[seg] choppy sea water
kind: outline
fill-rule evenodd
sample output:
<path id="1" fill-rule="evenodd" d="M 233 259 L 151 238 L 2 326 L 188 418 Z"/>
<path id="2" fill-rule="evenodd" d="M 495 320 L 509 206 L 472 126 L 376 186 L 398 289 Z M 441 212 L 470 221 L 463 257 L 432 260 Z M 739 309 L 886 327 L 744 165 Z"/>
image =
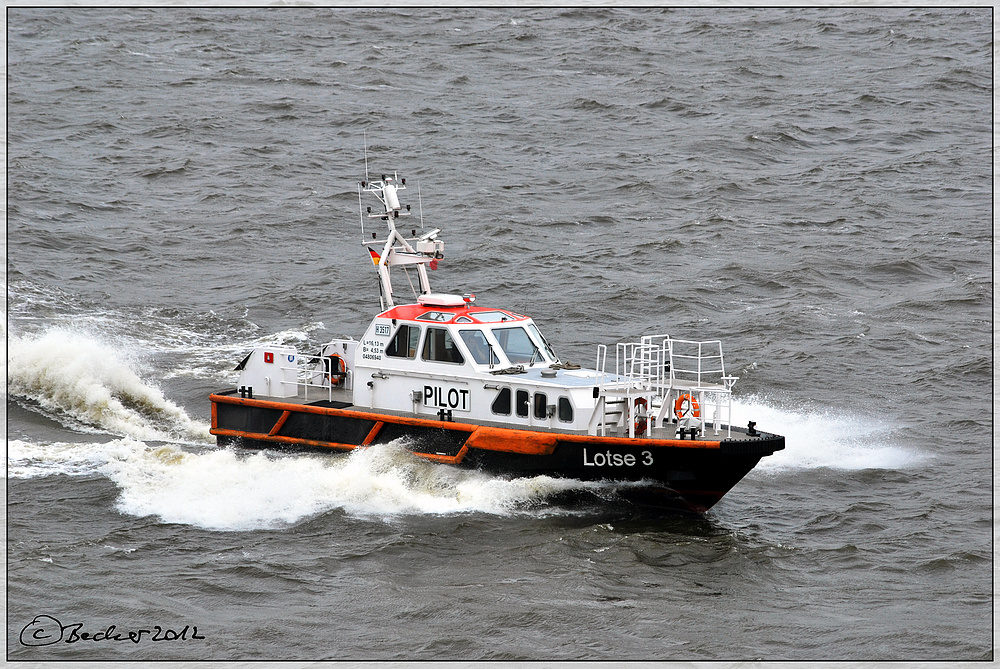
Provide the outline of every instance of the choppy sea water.
<path id="1" fill-rule="evenodd" d="M 993 659 L 992 9 L 517 9 L 9 9 L 7 13 L 7 657 L 11 660 L 911 660 L 987 661 Z M 419 189 L 425 224 L 443 229 L 447 256 L 432 277 L 436 288 L 532 315 L 562 358 L 593 365 L 597 346 L 663 332 L 689 339 L 723 338 L 730 373 L 736 374 L 737 418 L 787 436 L 787 449 L 763 462 L 712 510 L 700 518 L 654 513 L 607 500 L 601 487 L 548 478 L 505 480 L 416 461 L 399 444 L 332 456 L 217 449 L 208 433 L 208 394 L 234 383 L 233 365 L 256 343 L 278 342 L 311 349 L 337 335 L 360 336 L 378 306 L 377 283 L 360 239 L 356 185 L 364 176 L 364 138 L 372 171 L 397 171 Z"/>

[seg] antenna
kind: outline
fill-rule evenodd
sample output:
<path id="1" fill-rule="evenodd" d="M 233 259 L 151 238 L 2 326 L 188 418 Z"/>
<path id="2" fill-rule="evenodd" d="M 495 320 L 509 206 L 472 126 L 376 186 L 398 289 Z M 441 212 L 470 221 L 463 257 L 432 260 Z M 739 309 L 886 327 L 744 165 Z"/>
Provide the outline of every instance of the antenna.
<path id="1" fill-rule="evenodd" d="M 367 147 L 366 130 L 363 131 L 364 141 L 365 168 L 366 182 L 369 182 L 368 166 Z"/>
<path id="2" fill-rule="evenodd" d="M 362 241 L 364 241 L 365 236 L 364 231 L 364 216 L 362 198 L 362 189 L 361 184 L 358 184 L 359 204 L 359 213 L 361 220 Z"/>
<path id="3" fill-rule="evenodd" d="M 418 200 L 420 216 L 420 222 L 421 230 L 423 230 L 424 224 L 423 225 L 422 206 L 422 199 L 420 193 L 420 183 L 418 180 L 417 184 L 418 190 Z"/>

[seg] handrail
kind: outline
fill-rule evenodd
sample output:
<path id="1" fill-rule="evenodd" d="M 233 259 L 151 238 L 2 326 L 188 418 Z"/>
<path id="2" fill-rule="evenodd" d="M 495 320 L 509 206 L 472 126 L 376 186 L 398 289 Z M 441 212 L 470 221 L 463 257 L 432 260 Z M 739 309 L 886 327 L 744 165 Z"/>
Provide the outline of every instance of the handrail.
<path id="1" fill-rule="evenodd" d="M 299 353 L 295 355 L 296 361 L 294 366 L 278 365 L 281 371 L 294 371 L 296 375 L 295 386 L 302 388 L 303 398 L 308 401 L 310 389 L 325 391 L 326 399 L 332 401 L 333 391 L 336 386 L 331 382 L 333 370 L 328 368 L 329 360 L 327 356 Z M 343 388 L 353 388 L 353 370 L 347 369 L 345 373 Z M 319 382 L 314 381 L 318 376 Z"/>
<path id="2" fill-rule="evenodd" d="M 623 342 L 616 345 L 615 366 L 616 382 L 609 383 L 602 375 L 608 347 L 600 344 L 598 351 L 599 382 L 595 399 L 595 417 L 599 411 L 605 419 L 599 422 L 602 434 L 608 419 L 613 418 L 618 428 L 625 427 L 630 436 L 634 436 L 633 400 L 643 399 L 648 406 L 650 416 L 662 426 L 675 421 L 673 415 L 673 403 L 686 394 L 695 396 L 701 408 L 699 417 L 689 417 L 681 422 L 690 425 L 695 424 L 704 434 L 710 408 L 714 409 L 711 421 L 717 435 L 724 420 L 731 433 L 732 404 L 731 391 L 737 377 L 726 376 L 721 340 L 698 341 L 674 339 L 665 334 L 643 336 L 639 342 Z M 622 411 L 610 411 L 607 397 L 623 397 L 627 407 Z"/>

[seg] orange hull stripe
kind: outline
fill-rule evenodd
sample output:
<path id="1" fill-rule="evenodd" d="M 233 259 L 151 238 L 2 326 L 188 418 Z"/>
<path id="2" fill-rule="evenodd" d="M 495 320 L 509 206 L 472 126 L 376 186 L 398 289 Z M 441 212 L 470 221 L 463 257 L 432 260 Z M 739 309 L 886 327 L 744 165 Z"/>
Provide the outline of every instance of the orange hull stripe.
<path id="1" fill-rule="evenodd" d="M 375 423 L 375 424 L 362 442 L 362 445 L 365 446 L 370 445 L 378 435 L 385 423 L 380 421 Z"/>
<path id="2" fill-rule="evenodd" d="M 291 414 L 291 411 L 286 410 L 276 422 L 267 435 L 272 436 L 276 436 Z"/>
<path id="3" fill-rule="evenodd" d="M 359 447 L 358 445 L 314 440 L 278 435 L 272 435 L 261 433 L 254 433 L 237 430 L 213 428 L 209 430 L 214 435 L 237 437 L 254 440 L 278 443 L 311 446 L 341 450 L 352 450 Z"/>
<path id="4" fill-rule="evenodd" d="M 415 452 L 411 452 L 413 455 L 427 459 L 435 462 L 447 464 L 457 465 L 463 460 L 469 449 L 468 445 L 463 445 L 455 456 L 450 456 L 438 454 Z"/>
<path id="5" fill-rule="evenodd" d="M 643 447 L 660 447 L 710 449 L 720 449 L 720 441 L 665 439 L 659 439 L 616 437 L 605 437 L 588 435 L 568 434 L 557 435 L 560 441 L 567 442 L 610 446 Z"/>
<path id="6" fill-rule="evenodd" d="M 548 455 L 555 451 L 558 439 L 562 436 L 555 433 L 508 429 L 480 426 L 470 436 L 466 442 L 466 446 L 483 450 L 500 451 L 534 455 Z"/>

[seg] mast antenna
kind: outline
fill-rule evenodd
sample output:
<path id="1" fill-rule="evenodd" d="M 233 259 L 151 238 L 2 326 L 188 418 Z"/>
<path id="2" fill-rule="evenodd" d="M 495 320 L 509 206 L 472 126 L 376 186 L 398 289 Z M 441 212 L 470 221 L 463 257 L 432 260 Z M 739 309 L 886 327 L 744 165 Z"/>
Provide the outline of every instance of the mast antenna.
<path id="1" fill-rule="evenodd" d="M 368 168 L 367 145 L 366 130 L 363 131 L 364 143 L 365 169 L 366 178 L 365 179 L 367 183 L 369 180 Z"/>
<path id="2" fill-rule="evenodd" d="M 420 192 L 420 183 L 418 180 L 417 184 L 418 190 L 418 201 L 420 218 L 420 222 L 421 230 L 424 228 L 422 210 L 422 200 Z"/>
<path id="3" fill-rule="evenodd" d="M 364 215 L 362 199 L 362 187 L 360 183 L 358 184 L 359 206 L 359 213 L 361 221 L 362 243 L 363 243 L 365 238 L 364 225 Z"/>

